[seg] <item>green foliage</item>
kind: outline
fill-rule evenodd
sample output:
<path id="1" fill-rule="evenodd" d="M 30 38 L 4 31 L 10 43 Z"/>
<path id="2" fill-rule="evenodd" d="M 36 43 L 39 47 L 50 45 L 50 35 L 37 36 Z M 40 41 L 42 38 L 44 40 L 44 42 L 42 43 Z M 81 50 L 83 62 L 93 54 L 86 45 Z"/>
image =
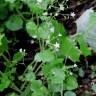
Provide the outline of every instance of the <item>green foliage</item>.
<path id="1" fill-rule="evenodd" d="M 72 90 L 77 88 L 78 86 L 78 84 L 75 76 L 68 76 L 65 81 L 64 84 L 64 88 L 68 90 Z"/>
<path id="2" fill-rule="evenodd" d="M 18 52 L 14 54 L 13 58 L 13 62 L 17 63 L 18 62 L 23 59 L 24 55 L 25 57 L 25 52 Z"/>
<path id="3" fill-rule="evenodd" d="M 17 15 L 11 15 L 9 18 L 9 19 L 5 24 L 8 29 L 12 31 L 16 31 L 22 28 L 23 26 L 23 22 L 21 18 Z"/>
<path id="4" fill-rule="evenodd" d="M 70 91 L 66 91 L 64 94 L 64 96 L 76 96 L 76 94 L 74 92 Z"/>
<path id="5" fill-rule="evenodd" d="M 54 28 L 53 24 L 49 21 L 50 22 L 45 22 L 40 25 L 38 29 L 38 34 L 39 38 L 44 39 L 48 39 L 46 40 L 50 39 L 51 36 L 54 32 Z"/>
<path id="6" fill-rule="evenodd" d="M 88 50 L 88 47 L 83 36 L 81 34 L 80 37 L 79 35 L 77 39 L 79 40 L 77 40 L 79 44 L 80 44 L 80 49 L 82 52 L 84 56 L 92 55 L 91 54 L 90 50 Z"/>
<path id="7" fill-rule="evenodd" d="M 75 45 L 75 42 L 69 38 L 67 36 L 66 38 L 62 38 L 61 45 L 61 49 L 60 49 L 63 54 L 75 62 L 75 61 L 79 61 L 80 53 L 78 49 Z M 70 47 L 69 48 L 69 46 L 70 46 Z"/>
<path id="8" fill-rule="evenodd" d="M 0 55 L 5 51 L 9 50 L 8 49 L 8 41 L 4 34 L 0 34 Z"/>
<path id="9" fill-rule="evenodd" d="M 4 1 L 11 3 L 13 3 L 17 0 L 6 0 Z"/>
<path id="10" fill-rule="evenodd" d="M 52 7 L 56 8 L 55 7 L 55 3 L 59 1 L 60 0 L 0 0 L 0 22 L 1 20 L 0 27 L 0 59 L 4 64 L 4 69 L 0 71 L 0 90 L 1 92 L 5 90 L 7 88 L 11 88 L 14 90 L 10 93 L 5 95 L 8 96 L 59 96 L 58 93 L 61 96 L 76 96 L 75 92 L 70 91 L 78 88 L 78 84 L 77 79 L 78 76 L 70 73 L 74 68 L 75 66 L 76 68 L 75 63 L 80 62 L 80 52 L 83 52 L 82 53 L 85 57 L 91 55 L 90 49 L 89 51 L 88 49 L 88 45 L 92 47 L 94 51 L 95 49 L 96 51 L 95 41 L 96 37 L 95 28 L 94 30 L 96 23 L 96 14 L 95 12 L 91 15 L 90 20 L 90 25 L 89 23 L 87 30 L 86 28 L 86 33 L 77 35 L 72 37 L 67 35 L 67 31 L 64 26 L 65 25 L 61 24 L 53 15 L 56 13 L 52 13 L 52 15 L 49 15 L 49 9 Z M 27 53 L 26 51 L 20 52 L 14 49 L 15 47 L 13 49 L 13 43 L 15 46 L 14 37 L 15 37 L 16 42 L 22 42 L 17 40 L 17 35 L 20 31 L 25 32 L 30 36 L 28 37 L 32 39 L 34 38 L 35 43 L 38 44 L 38 49 L 34 50 L 32 50 L 36 52 L 34 56 L 31 57 L 33 62 L 26 64 L 25 60 Z M 24 64 L 25 69 L 23 73 L 20 75 L 17 73 L 19 64 Z M 84 74 L 83 69 L 78 67 L 78 65 L 77 64 L 78 70 L 77 74 L 83 78 Z M 70 59 L 74 64 L 75 65 L 66 65 L 69 63 L 65 62 Z M 96 85 L 92 85 L 92 89 L 95 93 L 96 89 Z M 12 33 L 12 36 L 10 41 L 10 37 L 8 33 Z M 91 39 L 87 39 L 89 35 Z M 22 37 L 23 40 L 26 37 Z M 13 50 L 12 54 L 10 50 Z M 80 46 L 77 46 L 77 42 L 78 44 Z M 10 56 L 10 52 L 11 54 L 12 56 Z M 29 58 L 29 53 L 28 56 Z"/>
<path id="11" fill-rule="evenodd" d="M 44 62 L 50 62 L 55 59 L 55 57 L 53 53 L 49 50 L 43 50 L 45 51 L 41 51 L 41 52 L 36 54 L 35 57 L 35 61 L 39 62 L 43 61 Z"/>
<path id="12" fill-rule="evenodd" d="M 0 6 L 0 20 L 4 20 L 7 16 L 8 12 L 7 8 Z"/>
<path id="13" fill-rule="evenodd" d="M 26 4 L 27 4 L 31 12 L 33 12 L 35 14 L 39 14 L 43 13 L 44 10 L 48 10 L 47 9 L 48 4 L 52 3 L 54 0 L 45 0 L 47 1 L 39 0 L 20 0 L 22 1 Z"/>
<path id="14" fill-rule="evenodd" d="M 11 82 L 8 78 L 8 77 L 6 73 L 1 73 L 0 76 L 1 74 L 0 81 L 0 91 L 4 91 L 3 90 L 8 87 Z"/>
<path id="15" fill-rule="evenodd" d="M 26 23 L 26 27 L 27 33 L 30 35 L 28 36 L 34 37 L 32 36 L 37 36 L 36 32 L 37 34 L 37 25 L 32 21 L 30 21 Z"/>

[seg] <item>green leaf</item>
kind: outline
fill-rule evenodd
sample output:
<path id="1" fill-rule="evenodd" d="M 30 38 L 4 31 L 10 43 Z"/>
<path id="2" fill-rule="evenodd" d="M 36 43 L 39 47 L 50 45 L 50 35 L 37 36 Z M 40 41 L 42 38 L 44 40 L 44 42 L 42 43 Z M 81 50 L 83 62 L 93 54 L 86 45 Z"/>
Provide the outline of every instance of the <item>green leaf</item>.
<path id="1" fill-rule="evenodd" d="M 93 84 L 92 87 L 92 89 L 95 93 L 96 91 L 96 84 Z"/>
<path id="2" fill-rule="evenodd" d="M 0 32 L 1 34 L 4 30 L 4 27 L 2 25 L 0 28 Z"/>
<path id="3" fill-rule="evenodd" d="M 30 85 L 31 84 L 27 85 L 25 89 L 20 95 L 21 96 L 29 96 L 31 90 L 30 89 Z"/>
<path id="4" fill-rule="evenodd" d="M 76 96 L 76 94 L 74 92 L 70 91 L 66 91 L 64 94 L 64 96 Z"/>
<path id="5" fill-rule="evenodd" d="M 17 0 L 6 0 L 4 1 L 11 3 L 13 3 Z"/>
<path id="6" fill-rule="evenodd" d="M 15 93 L 9 93 L 5 96 L 17 96 L 17 94 Z"/>
<path id="7" fill-rule="evenodd" d="M 27 33 L 30 35 L 28 36 L 34 37 L 32 36 L 37 36 L 37 25 L 32 21 L 30 21 L 26 23 L 26 27 Z"/>
<path id="8" fill-rule="evenodd" d="M 50 39 L 51 36 L 54 32 L 54 27 L 51 22 L 45 22 L 41 24 L 38 29 L 38 34 L 39 38 L 46 39 Z"/>
<path id="9" fill-rule="evenodd" d="M 3 52 L 8 50 L 8 41 L 4 34 L 1 35 L 0 33 L 0 54 L 3 53 Z"/>
<path id="10" fill-rule="evenodd" d="M 17 63 L 18 62 L 24 58 L 25 54 L 25 52 L 18 52 L 14 54 L 13 58 L 13 62 Z"/>
<path id="11" fill-rule="evenodd" d="M 42 66 L 42 71 L 44 75 L 47 79 L 48 81 L 50 79 L 53 74 L 52 75 L 52 71 L 54 68 L 61 68 L 59 67 L 63 66 L 63 58 L 56 58 L 56 60 L 54 59 L 53 61 Z M 61 70 L 62 69 L 60 69 L 60 70 Z"/>
<path id="12" fill-rule="evenodd" d="M 57 92 L 61 92 L 62 88 L 62 85 L 60 84 L 49 83 L 48 85 L 48 89 L 52 92 L 56 93 Z M 57 94 L 56 96 L 58 96 Z"/>
<path id="13" fill-rule="evenodd" d="M 56 21 L 58 20 L 52 20 L 53 26 L 54 24 L 55 30 L 54 35 L 57 36 L 58 36 L 59 33 L 63 35 L 61 36 L 65 36 L 67 33 L 65 27 L 63 26 L 64 25 L 58 22 Z"/>
<path id="14" fill-rule="evenodd" d="M 81 50 L 84 56 L 86 56 L 91 55 L 91 51 L 89 49 L 88 51 L 88 46 L 83 36 L 81 35 L 80 34 L 77 38 L 78 42 L 80 46 L 80 50 Z"/>
<path id="15" fill-rule="evenodd" d="M 29 72 L 25 74 L 25 78 L 23 78 L 27 81 L 32 82 L 34 79 L 35 81 L 35 74 L 33 72 Z"/>
<path id="16" fill-rule="evenodd" d="M 75 61 L 73 62 L 79 61 L 80 53 L 78 49 L 78 47 L 77 49 L 74 43 L 75 43 L 75 42 L 69 38 L 67 37 L 63 38 L 62 38 L 60 50 L 62 54 L 63 54 L 69 58 L 73 61 Z"/>
<path id="17" fill-rule="evenodd" d="M 71 76 L 71 75 L 67 77 L 64 82 L 64 88 L 67 90 L 72 90 L 77 88 L 78 86 L 77 80 L 76 80 L 75 76 Z"/>
<path id="18" fill-rule="evenodd" d="M 37 0 L 20 0 L 27 4 L 31 12 L 35 14 L 42 14 L 45 9 L 46 11 L 48 4 L 50 4 L 51 2 L 51 5 L 54 0 L 41 0 L 41 2 L 40 2 Z"/>
<path id="19" fill-rule="evenodd" d="M 54 54 L 53 53 L 53 52 L 48 49 L 49 50 L 44 50 L 40 52 L 35 55 L 35 61 L 39 62 L 43 61 L 44 62 L 49 62 L 54 60 L 55 58 Z"/>
<path id="20" fill-rule="evenodd" d="M 1 93 L 5 88 L 7 88 L 11 82 L 8 78 L 6 73 L 3 73 L 1 77 L 0 78 L 0 89 Z M 1 74 L 0 73 L 0 75 L 1 75 Z"/>
<path id="21" fill-rule="evenodd" d="M 36 5 L 32 4 L 28 4 L 29 7 L 31 12 L 33 12 L 35 14 L 39 14 L 43 13 L 44 9 L 43 10 L 42 6 L 35 4 Z"/>
<path id="22" fill-rule="evenodd" d="M 11 15 L 9 19 L 5 24 L 8 29 L 12 31 L 16 31 L 22 28 L 23 26 L 23 20 L 17 15 Z"/>
<path id="23" fill-rule="evenodd" d="M 32 96 L 46 96 L 47 92 L 47 89 L 43 86 L 41 81 L 39 80 L 33 80 L 31 84 L 31 89 L 33 93 Z"/>
<path id="24" fill-rule="evenodd" d="M 4 20 L 7 16 L 8 14 L 8 10 L 4 7 L 0 6 L 0 20 Z"/>
<path id="25" fill-rule="evenodd" d="M 65 79 L 65 75 L 64 71 L 60 68 L 53 68 L 51 71 L 52 76 L 51 77 L 51 82 L 54 84 L 62 84 Z"/>

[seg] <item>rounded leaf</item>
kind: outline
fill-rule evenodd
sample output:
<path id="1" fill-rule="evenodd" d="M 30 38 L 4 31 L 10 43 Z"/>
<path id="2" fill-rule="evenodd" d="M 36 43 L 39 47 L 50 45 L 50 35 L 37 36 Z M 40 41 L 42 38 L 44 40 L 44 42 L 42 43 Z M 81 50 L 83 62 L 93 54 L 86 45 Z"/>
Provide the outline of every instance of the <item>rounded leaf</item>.
<path id="1" fill-rule="evenodd" d="M 12 15 L 9 19 L 5 24 L 8 29 L 12 31 L 16 31 L 22 28 L 23 26 L 23 20 L 17 15 Z"/>
<path id="2" fill-rule="evenodd" d="M 76 96 L 76 94 L 74 92 L 70 91 L 66 91 L 64 94 L 64 96 Z"/>
<path id="3" fill-rule="evenodd" d="M 26 27 L 27 33 L 30 35 L 28 36 L 34 37 L 32 36 L 36 36 L 37 30 L 37 25 L 32 21 L 30 21 L 26 23 Z"/>

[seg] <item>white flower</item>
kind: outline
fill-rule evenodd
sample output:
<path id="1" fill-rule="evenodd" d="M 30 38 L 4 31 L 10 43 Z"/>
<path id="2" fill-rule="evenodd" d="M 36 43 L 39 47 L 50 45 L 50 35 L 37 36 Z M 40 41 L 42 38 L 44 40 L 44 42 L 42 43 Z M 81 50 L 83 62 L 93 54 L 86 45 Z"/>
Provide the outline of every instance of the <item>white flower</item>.
<path id="1" fill-rule="evenodd" d="M 46 12 L 44 12 L 43 15 L 46 16 L 49 14 Z"/>
<path id="2" fill-rule="evenodd" d="M 23 52 L 23 49 L 21 48 L 20 47 L 19 52 Z"/>
<path id="3" fill-rule="evenodd" d="M 24 48 L 24 51 L 21 47 L 19 50 L 19 52 L 25 52 L 26 50 Z"/>
<path id="4" fill-rule="evenodd" d="M 64 10 L 64 6 L 62 4 L 58 5 L 60 6 L 60 10 L 64 11 L 62 10 Z"/>
<path id="5" fill-rule="evenodd" d="M 48 40 L 46 40 L 46 44 L 49 44 L 51 42 Z"/>
<path id="6" fill-rule="evenodd" d="M 50 31 L 50 32 L 54 33 L 54 27 L 53 27 L 49 29 Z"/>
<path id="7" fill-rule="evenodd" d="M 57 35 L 60 37 L 63 35 L 60 33 Z"/>
<path id="8" fill-rule="evenodd" d="M 77 64 L 74 64 L 74 67 L 77 67 Z"/>
<path id="9" fill-rule="evenodd" d="M 55 52 L 58 52 L 60 50 L 57 48 L 56 47 Z"/>
<path id="10" fill-rule="evenodd" d="M 35 35 L 31 37 L 35 38 L 34 39 L 38 37 Z"/>
<path id="11" fill-rule="evenodd" d="M 73 73 L 71 72 L 68 74 L 73 75 Z"/>
<path id="12" fill-rule="evenodd" d="M 41 0 L 37 0 L 38 3 L 41 3 L 43 1 Z"/>
<path id="13" fill-rule="evenodd" d="M 34 40 L 31 40 L 30 43 L 33 44 L 34 42 Z"/>
<path id="14" fill-rule="evenodd" d="M 23 52 L 27 51 L 25 50 L 24 48 Z"/>
<path id="15" fill-rule="evenodd" d="M 73 11 L 70 15 L 73 17 L 75 17 L 75 13 Z"/>
<path id="16" fill-rule="evenodd" d="M 51 16 L 52 16 L 52 13 L 48 14 Z"/>
<path id="17" fill-rule="evenodd" d="M 56 42 L 54 45 L 54 46 L 57 50 L 60 46 L 60 44 Z"/>
<path id="18" fill-rule="evenodd" d="M 56 11 L 55 16 L 58 16 L 58 13 Z"/>

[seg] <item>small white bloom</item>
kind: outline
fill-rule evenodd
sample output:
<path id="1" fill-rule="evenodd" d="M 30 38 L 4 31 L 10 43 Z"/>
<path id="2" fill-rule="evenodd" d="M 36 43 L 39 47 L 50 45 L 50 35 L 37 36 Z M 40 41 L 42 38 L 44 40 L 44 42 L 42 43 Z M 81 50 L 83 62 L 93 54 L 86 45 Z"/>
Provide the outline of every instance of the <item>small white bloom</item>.
<path id="1" fill-rule="evenodd" d="M 58 16 L 58 13 L 56 11 L 55 16 Z"/>
<path id="2" fill-rule="evenodd" d="M 41 3 L 43 1 L 41 0 L 37 0 L 38 3 Z"/>
<path id="3" fill-rule="evenodd" d="M 74 64 L 74 67 L 77 67 L 77 64 Z"/>
<path id="4" fill-rule="evenodd" d="M 25 52 L 26 50 L 24 48 L 24 51 L 21 47 L 19 50 L 19 52 Z"/>
<path id="5" fill-rule="evenodd" d="M 33 44 L 34 44 L 34 40 L 31 40 L 30 43 Z"/>
<path id="6" fill-rule="evenodd" d="M 27 51 L 25 50 L 24 48 L 23 52 Z"/>
<path id="7" fill-rule="evenodd" d="M 46 12 L 44 12 L 43 15 L 46 16 L 49 14 Z"/>
<path id="8" fill-rule="evenodd" d="M 34 39 L 38 37 L 35 35 L 31 37 L 35 38 Z"/>
<path id="9" fill-rule="evenodd" d="M 56 47 L 55 52 L 58 52 L 60 50 L 57 48 Z"/>
<path id="10" fill-rule="evenodd" d="M 23 49 L 21 48 L 20 47 L 19 52 L 23 52 Z"/>
<path id="11" fill-rule="evenodd" d="M 54 33 L 54 27 L 53 27 L 49 29 L 50 31 L 50 32 Z"/>
<path id="12" fill-rule="evenodd" d="M 60 37 L 63 35 L 60 33 L 57 35 Z"/>
<path id="13" fill-rule="evenodd" d="M 49 44 L 51 42 L 48 40 L 46 40 L 46 44 Z"/>
<path id="14" fill-rule="evenodd" d="M 73 75 L 73 73 L 71 72 L 68 74 Z"/>
<path id="15" fill-rule="evenodd" d="M 73 11 L 70 15 L 73 17 L 75 17 L 75 13 Z"/>
<path id="16" fill-rule="evenodd" d="M 52 13 L 50 13 L 50 16 L 52 16 Z"/>
<path id="17" fill-rule="evenodd" d="M 78 49 L 77 45 L 75 48 Z M 74 39 L 74 41 L 75 41 L 75 40 Z"/>
<path id="18" fill-rule="evenodd" d="M 62 10 L 64 10 L 64 6 L 62 4 L 58 5 L 60 6 L 60 10 L 64 11 Z"/>
<path id="19" fill-rule="evenodd" d="M 54 46 L 57 50 L 60 46 L 60 44 L 56 42 L 54 45 Z"/>

